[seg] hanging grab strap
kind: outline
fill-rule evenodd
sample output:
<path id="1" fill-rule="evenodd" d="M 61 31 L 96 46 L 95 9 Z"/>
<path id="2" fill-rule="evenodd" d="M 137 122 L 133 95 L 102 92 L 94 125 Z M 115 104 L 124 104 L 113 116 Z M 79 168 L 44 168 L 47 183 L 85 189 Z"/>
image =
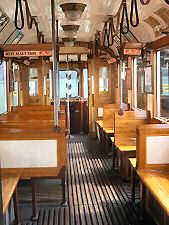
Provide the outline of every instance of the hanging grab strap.
<path id="1" fill-rule="evenodd" d="M 16 29 L 21 30 L 23 29 L 24 25 L 24 19 L 22 7 L 22 3 L 21 0 L 16 0 L 16 4 L 15 17 L 15 25 Z M 20 6 L 21 23 L 21 25 L 19 28 L 18 23 L 18 12 Z"/>
<path id="2" fill-rule="evenodd" d="M 103 45 L 105 47 L 109 47 L 109 35 L 107 27 L 107 22 L 105 23 L 104 32 Z M 106 43 L 106 38 L 107 40 L 107 46 Z"/>
<path id="3" fill-rule="evenodd" d="M 114 42 L 113 31 L 113 25 L 110 21 L 109 26 L 109 28 L 108 32 L 109 36 L 108 34 L 109 42 L 109 46 L 108 47 L 112 46 Z M 113 21 L 112 20 L 112 22 L 113 22 Z"/>
<path id="4" fill-rule="evenodd" d="M 122 25 L 121 31 L 123 34 L 127 34 L 129 31 L 129 23 L 127 9 L 126 0 L 124 0 L 123 6 L 122 17 L 121 23 Z M 125 25 L 124 18 L 125 16 L 126 18 L 126 23 Z M 124 27 L 126 27 L 126 30 L 124 30 Z"/>
<path id="5" fill-rule="evenodd" d="M 148 5 L 149 4 L 151 0 L 145 0 L 147 1 L 143 0 L 140 0 L 141 4 L 144 5 Z"/>
<path id="6" fill-rule="evenodd" d="M 137 0 L 132 0 L 131 3 L 131 7 L 130 18 L 130 22 L 133 27 L 137 27 L 139 24 L 138 7 L 137 9 Z M 134 25 L 133 19 L 134 13 L 134 12 L 134 6 L 135 8 L 136 21 Z"/>
<path id="7" fill-rule="evenodd" d="M 168 4 L 169 4 L 169 0 L 163 0 Z"/>

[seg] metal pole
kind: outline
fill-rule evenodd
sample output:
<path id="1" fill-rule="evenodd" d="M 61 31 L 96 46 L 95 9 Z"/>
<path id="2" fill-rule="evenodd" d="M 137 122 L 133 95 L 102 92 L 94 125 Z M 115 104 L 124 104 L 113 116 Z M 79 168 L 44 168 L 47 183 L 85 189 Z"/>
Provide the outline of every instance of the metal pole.
<path id="1" fill-rule="evenodd" d="M 58 110 L 60 111 L 60 81 L 59 66 L 59 53 L 57 56 L 57 70 L 56 74 L 57 72 L 58 86 L 58 107 L 59 109 Z M 57 19 L 56 21 L 56 41 L 58 45 L 59 43 L 59 24 Z"/>
<path id="2" fill-rule="evenodd" d="M 70 106 L 69 93 L 69 88 L 68 90 L 67 97 L 67 101 L 68 105 L 67 110 L 68 124 L 68 128 L 69 138 L 70 136 Z M 69 58 L 68 60 L 68 54 L 67 56 L 67 74 L 66 75 L 68 79 L 69 64 L 68 63 Z"/>
<path id="3" fill-rule="evenodd" d="M 58 85 L 58 60 L 56 52 L 56 28 L 55 11 L 55 1 L 53 0 L 51 0 L 51 6 L 52 22 L 52 48 L 53 64 L 53 72 L 54 88 L 54 126 L 57 127 L 58 125 L 58 116 L 59 106 L 59 102 Z"/>
<path id="4" fill-rule="evenodd" d="M 122 82 L 122 78 L 123 66 L 123 62 L 124 61 L 120 60 L 120 109 L 122 109 L 122 88 L 123 90 Z"/>

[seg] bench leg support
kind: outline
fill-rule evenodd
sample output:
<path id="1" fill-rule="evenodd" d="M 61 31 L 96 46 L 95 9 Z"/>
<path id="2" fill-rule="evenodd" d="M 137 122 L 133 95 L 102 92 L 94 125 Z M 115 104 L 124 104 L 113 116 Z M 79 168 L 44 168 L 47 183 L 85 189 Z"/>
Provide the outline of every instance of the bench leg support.
<path id="1" fill-rule="evenodd" d="M 142 180 L 140 180 L 140 205 L 142 220 L 145 216 L 145 203 L 146 193 L 146 189 L 144 183 L 143 184 Z"/>
<path id="2" fill-rule="evenodd" d="M 36 206 L 36 186 L 35 179 L 31 179 L 32 185 L 32 216 L 31 220 L 34 220 L 32 221 L 37 220 L 37 215 L 36 211 L 37 213 Z"/>
<path id="3" fill-rule="evenodd" d="M 64 205 L 65 202 L 65 178 L 66 177 L 62 178 L 62 201 Z"/>
<path id="4" fill-rule="evenodd" d="M 131 167 L 131 198 L 132 202 L 135 202 L 135 190 L 136 176 L 136 172 L 134 168 L 133 167 L 132 165 Z"/>
<path id="5" fill-rule="evenodd" d="M 19 220 L 19 216 L 18 201 L 18 193 L 17 186 L 16 188 L 13 195 L 14 204 L 14 208 L 15 220 L 15 224 L 17 225 L 21 222 Z"/>

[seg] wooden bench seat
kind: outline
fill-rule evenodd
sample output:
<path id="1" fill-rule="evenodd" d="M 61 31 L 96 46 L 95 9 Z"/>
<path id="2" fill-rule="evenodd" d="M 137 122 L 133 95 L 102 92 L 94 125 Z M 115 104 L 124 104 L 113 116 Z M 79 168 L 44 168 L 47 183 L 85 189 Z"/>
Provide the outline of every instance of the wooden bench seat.
<path id="1" fill-rule="evenodd" d="M 140 169 L 142 170 L 138 170 L 137 173 L 139 176 L 141 180 L 148 189 L 156 199 L 163 209 L 166 214 L 168 218 L 164 217 L 166 218 L 164 220 L 169 218 L 168 215 L 169 217 L 169 172 L 159 171 L 152 170 L 148 169 Z M 143 203 L 142 201 L 141 204 L 143 208 L 142 210 L 144 211 L 145 205 L 145 199 L 142 199 Z M 145 198 L 145 192 L 143 197 L 142 195 L 143 198 Z M 168 224 L 164 222 L 164 224 L 165 224 L 167 225 Z"/>
<path id="2" fill-rule="evenodd" d="M 149 212 L 156 222 L 158 224 L 165 225 L 169 224 L 169 156 L 169 124 L 158 124 L 155 123 L 151 124 L 138 125 L 137 129 L 137 139 L 136 162 L 136 171 L 140 178 L 140 192 L 141 208 L 142 216 L 144 216 L 145 208 Z"/>
<path id="3" fill-rule="evenodd" d="M 144 124 L 149 123 L 150 117 L 150 112 L 148 111 L 124 111 L 124 113 L 121 117 L 116 111 L 115 116 L 115 134 L 114 132 L 115 140 L 115 146 L 118 147 L 113 149 L 114 151 L 117 149 L 117 153 L 112 154 L 114 155 L 112 156 L 117 155 L 117 166 L 118 170 L 120 173 L 123 180 L 129 180 L 130 176 L 130 165 L 128 159 L 129 158 L 137 157 L 136 156 L 136 127 L 141 124 Z M 114 163 L 115 159 L 113 159 Z"/>
<path id="4" fill-rule="evenodd" d="M 114 122 L 115 112 L 118 112 L 120 109 L 120 105 L 118 104 L 104 104 L 103 109 L 103 137 L 105 140 L 106 145 L 105 146 L 105 150 L 108 154 L 109 150 L 109 142 L 111 141 L 110 138 L 113 137 L 114 137 Z M 129 109 L 129 105 L 128 104 L 124 104 L 122 105 L 123 109 L 123 110 L 127 110 Z"/>

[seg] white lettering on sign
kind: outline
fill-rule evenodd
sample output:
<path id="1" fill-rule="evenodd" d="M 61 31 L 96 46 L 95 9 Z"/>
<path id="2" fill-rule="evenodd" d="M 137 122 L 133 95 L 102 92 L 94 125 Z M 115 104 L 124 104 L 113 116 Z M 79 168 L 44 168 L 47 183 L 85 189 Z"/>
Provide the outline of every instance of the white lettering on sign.
<path id="1" fill-rule="evenodd" d="M 29 56 L 52 56 L 52 51 L 6 51 L 8 52 L 4 52 L 4 57 L 14 57 Z"/>
<path id="2" fill-rule="evenodd" d="M 124 54 L 127 55 L 140 55 L 141 54 L 141 50 L 139 49 L 124 49 Z"/>

